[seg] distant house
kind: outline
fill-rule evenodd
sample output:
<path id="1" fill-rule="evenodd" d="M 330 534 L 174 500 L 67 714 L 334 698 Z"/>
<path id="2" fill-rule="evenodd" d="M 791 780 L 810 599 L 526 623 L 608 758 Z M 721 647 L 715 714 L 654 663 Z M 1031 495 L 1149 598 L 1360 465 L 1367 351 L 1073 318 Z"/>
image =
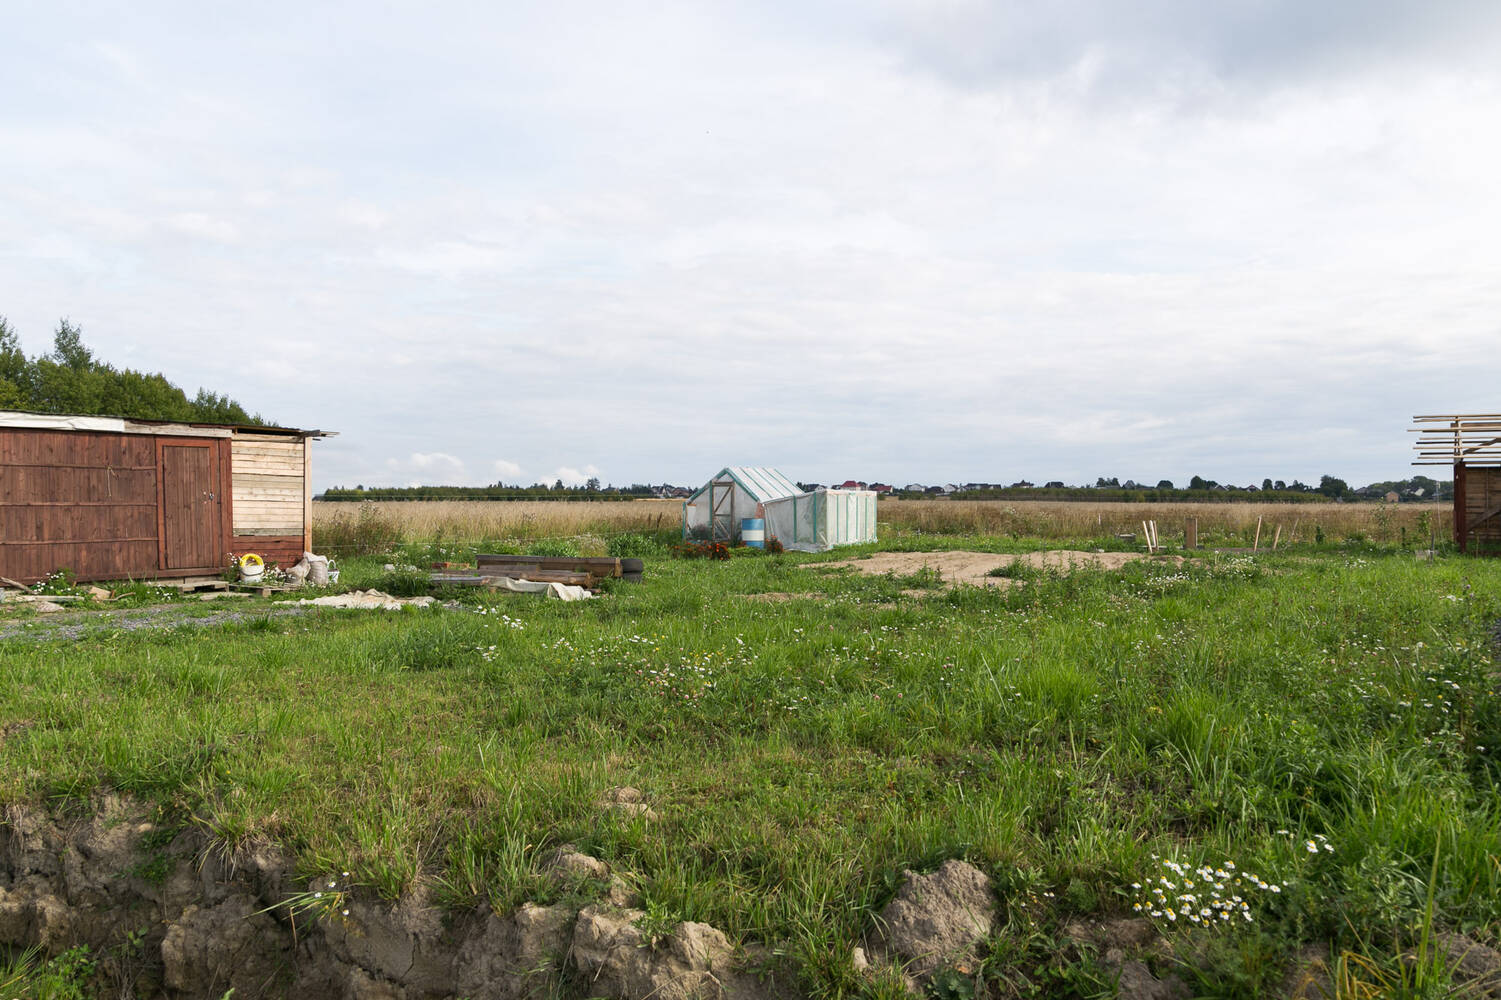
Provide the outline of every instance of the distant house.
<path id="1" fill-rule="evenodd" d="M 1027 489 L 1034 488 L 1034 484 L 1026 480 L 1022 480 L 1012 484 L 1010 488 L 1015 489 Z"/>
<path id="2" fill-rule="evenodd" d="M 1388 503 L 1399 503 L 1401 499 L 1400 495 L 1395 491 L 1389 491 L 1384 496 L 1384 501 Z"/>
<path id="3" fill-rule="evenodd" d="M 935 485 L 925 488 L 924 493 L 930 495 L 942 495 L 945 491 L 944 487 L 939 485 Z"/>
<path id="4" fill-rule="evenodd" d="M 1064 483 L 1061 481 L 1050 481 L 1045 484 L 1045 488 L 1050 489 L 1061 489 L 1066 488 Z"/>
<path id="5" fill-rule="evenodd" d="M 894 488 L 890 485 L 881 483 L 871 483 L 867 488 L 871 491 L 880 494 L 887 494 L 892 492 Z"/>
<path id="6" fill-rule="evenodd" d="M 928 489 L 924 485 L 915 483 L 908 483 L 903 489 L 904 492 L 915 493 L 925 492 Z"/>

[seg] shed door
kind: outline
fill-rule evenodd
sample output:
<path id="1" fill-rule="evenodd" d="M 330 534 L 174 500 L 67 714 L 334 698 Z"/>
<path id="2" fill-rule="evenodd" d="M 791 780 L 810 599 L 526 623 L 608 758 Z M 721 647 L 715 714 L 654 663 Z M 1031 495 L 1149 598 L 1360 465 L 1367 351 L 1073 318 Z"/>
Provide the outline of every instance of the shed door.
<path id="1" fill-rule="evenodd" d="M 216 452 L 211 441 L 200 444 L 160 444 L 160 487 L 162 568 L 167 570 L 217 567 L 220 557 L 220 502 L 216 493 L 217 483 Z"/>

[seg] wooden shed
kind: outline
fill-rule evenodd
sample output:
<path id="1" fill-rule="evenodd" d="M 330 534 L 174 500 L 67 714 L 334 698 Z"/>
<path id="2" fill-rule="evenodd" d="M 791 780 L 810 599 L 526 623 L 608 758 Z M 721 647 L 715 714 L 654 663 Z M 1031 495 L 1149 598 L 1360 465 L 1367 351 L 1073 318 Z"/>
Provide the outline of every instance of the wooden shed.
<path id="1" fill-rule="evenodd" d="M 1414 465 L 1452 465 L 1454 488 L 1454 540 L 1461 551 L 1501 556 L 1501 414 L 1415 416 L 1415 430 L 1420 436 L 1415 446 L 1419 454 Z"/>
<path id="2" fill-rule="evenodd" d="M 117 418 L 0 411 L 0 575 L 29 584 L 63 568 L 83 579 L 143 579 L 218 574 L 233 554 L 255 552 L 268 563 L 290 564 L 311 547 L 310 440 L 332 436 L 332 432 L 274 427 L 186 424 Z"/>

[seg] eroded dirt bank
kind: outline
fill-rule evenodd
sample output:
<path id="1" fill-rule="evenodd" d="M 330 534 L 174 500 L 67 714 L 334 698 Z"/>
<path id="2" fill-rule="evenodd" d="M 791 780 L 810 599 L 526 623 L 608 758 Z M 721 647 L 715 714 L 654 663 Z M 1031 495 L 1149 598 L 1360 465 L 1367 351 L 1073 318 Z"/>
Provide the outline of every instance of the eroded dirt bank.
<path id="1" fill-rule="evenodd" d="M 230 852 L 209 845 L 200 831 L 159 826 L 140 805 L 110 794 L 97 800 L 90 814 L 66 819 L 25 805 L 8 807 L 0 824 L 0 948 L 40 947 L 47 955 L 85 944 L 97 960 L 109 996 L 219 1000 L 232 988 L 235 999 L 282 996 L 393 1000 L 459 997 L 505 1000 L 566 990 L 590 996 L 671 1000 L 710 996 L 735 1000 L 791 997 L 766 955 L 732 946 L 722 933 L 706 924 L 680 923 L 655 947 L 646 947 L 636 923 L 642 916 L 628 890 L 596 859 L 561 849 L 549 863 L 556 878 L 598 890 L 594 902 L 549 906 L 527 905 L 501 916 L 484 907 L 458 914 L 442 912 L 417 895 L 392 904 L 343 894 L 338 873 L 310 880 L 294 879 L 288 857 L 272 846 L 254 846 Z"/>

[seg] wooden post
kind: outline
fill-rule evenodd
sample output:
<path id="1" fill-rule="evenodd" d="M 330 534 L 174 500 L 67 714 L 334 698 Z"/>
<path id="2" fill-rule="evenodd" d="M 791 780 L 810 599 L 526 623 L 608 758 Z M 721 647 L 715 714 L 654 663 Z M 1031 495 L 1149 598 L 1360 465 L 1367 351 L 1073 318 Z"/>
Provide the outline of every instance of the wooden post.
<path id="1" fill-rule="evenodd" d="M 1454 502 L 1453 513 L 1455 541 L 1461 553 L 1466 551 L 1467 516 L 1466 507 L 1466 465 L 1457 462 L 1454 468 Z"/>
<path id="2" fill-rule="evenodd" d="M 1197 517 L 1188 517 L 1185 522 L 1184 543 L 1185 549 L 1192 550 L 1198 548 L 1197 533 Z"/>
<path id="3" fill-rule="evenodd" d="M 1259 538 L 1262 526 L 1262 517 L 1259 516 L 1254 540 L 1253 541 L 1253 552 L 1259 550 Z"/>
<path id="4" fill-rule="evenodd" d="M 1141 523 L 1143 537 L 1147 546 L 1149 554 L 1153 551 L 1152 546 L 1152 541 L 1150 533 L 1147 526 L 1147 521 L 1143 520 Z"/>
<path id="5" fill-rule="evenodd" d="M 1281 529 L 1280 524 L 1276 526 L 1274 536 L 1273 547 L 1273 551 L 1277 550 L 1280 539 L 1280 533 Z"/>

